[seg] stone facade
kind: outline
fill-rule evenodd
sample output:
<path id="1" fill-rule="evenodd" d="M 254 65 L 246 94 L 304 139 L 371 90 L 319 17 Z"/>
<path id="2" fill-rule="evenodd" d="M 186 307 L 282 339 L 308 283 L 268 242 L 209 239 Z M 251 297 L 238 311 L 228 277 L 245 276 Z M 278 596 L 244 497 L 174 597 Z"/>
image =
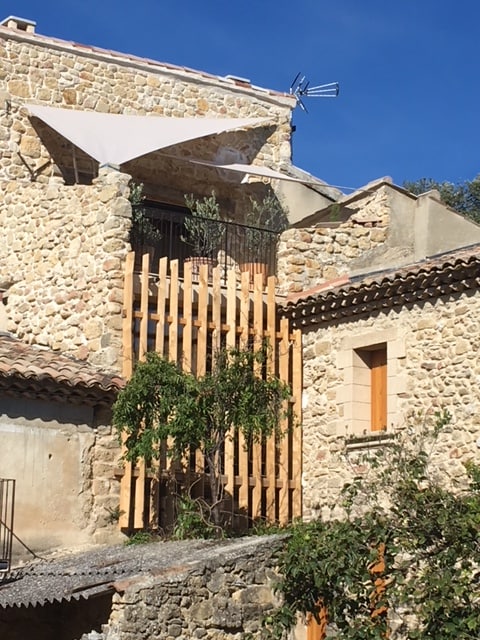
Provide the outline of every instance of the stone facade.
<path id="1" fill-rule="evenodd" d="M 480 346 L 480 334 L 475 312 L 480 309 L 480 297 L 475 290 L 436 298 L 422 303 L 389 305 L 386 310 L 368 313 L 368 306 L 360 316 L 314 325 L 304 331 L 303 474 L 304 517 L 309 518 L 330 513 L 327 506 L 334 502 L 341 488 L 358 470 L 355 464 L 355 452 L 362 451 L 361 436 L 371 436 L 375 433 L 356 429 L 355 412 L 360 410 L 352 382 L 352 354 L 358 349 L 381 343 L 386 344 L 388 357 L 387 362 L 387 433 L 418 427 L 423 420 L 434 421 L 435 411 L 446 409 L 453 415 L 451 423 L 440 436 L 433 457 L 437 470 L 454 484 L 464 476 L 464 463 L 469 460 L 480 462 L 478 414 L 480 409 L 478 354 Z M 346 446 L 351 436 L 360 437 L 360 448 L 350 449 Z M 364 445 L 367 449 L 373 444 L 366 440 Z"/>
<path id="2" fill-rule="evenodd" d="M 120 367 L 123 289 L 123 264 L 128 249 L 128 233 L 131 223 L 131 209 L 128 199 L 128 176 L 106 169 L 92 185 L 75 185 L 5 182 L 0 183 L 3 194 L 0 210 L 0 222 L 3 232 L 0 241 L 0 267 L 7 294 L 4 300 L 7 319 L 5 329 L 25 341 L 46 346 L 105 367 Z"/>
<path id="3" fill-rule="evenodd" d="M 63 161 L 72 152 L 68 147 L 56 148 L 57 154 L 52 157 L 28 117 L 28 109 L 21 108 L 30 102 L 51 106 L 80 109 L 115 114 L 144 115 L 148 114 L 172 117 L 252 117 L 265 118 L 268 131 L 263 128 L 242 137 L 242 147 L 234 144 L 238 137 L 232 139 L 232 149 L 223 148 L 223 154 L 235 153 L 238 161 L 241 157 L 278 164 L 290 162 L 290 115 L 295 103 L 291 97 L 278 93 L 252 88 L 249 83 L 215 76 L 133 56 L 75 44 L 7 28 L 0 28 L 1 98 L 10 105 L 0 119 L 0 176 L 9 179 L 30 179 L 33 171 L 37 181 L 45 182 L 59 171 L 58 157 Z M 201 144 L 203 160 L 216 151 L 221 154 L 217 143 L 203 141 L 183 148 L 192 156 Z M 79 150 L 77 161 L 84 172 L 92 171 L 88 158 Z M 172 181 L 163 179 L 165 187 Z"/>
<path id="4" fill-rule="evenodd" d="M 290 161 L 290 120 L 295 101 L 291 96 L 252 87 L 249 83 L 63 41 L 12 28 L 0 27 L 0 99 L 5 106 L 0 115 L 0 185 L 4 195 L 0 206 L 2 279 L 7 290 L 5 328 L 28 342 L 41 344 L 102 366 L 119 368 L 121 355 L 121 309 L 123 294 L 123 268 L 129 244 L 131 217 L 127 186 L 130 179 L 144 183 L 147 197 L 175 205 L 184 205 L 185 192 L 202 196 L 215 190 L 225 212 L 238 219 L 248 196 L 237 175 L 219 176 L 217 171 L 185 162 L 191 157 L 217 161 L 252 161 L 280 166 Z M 29 117 L 29 103 L 117 114 L 182 117 L 265 118 L 264 126 L 212 136 L 180 145 L 177 160 L 165 153 L 153 153 L 122 165 L 122 173 L 99 169 L 97 162 L 40 121 Z"/>

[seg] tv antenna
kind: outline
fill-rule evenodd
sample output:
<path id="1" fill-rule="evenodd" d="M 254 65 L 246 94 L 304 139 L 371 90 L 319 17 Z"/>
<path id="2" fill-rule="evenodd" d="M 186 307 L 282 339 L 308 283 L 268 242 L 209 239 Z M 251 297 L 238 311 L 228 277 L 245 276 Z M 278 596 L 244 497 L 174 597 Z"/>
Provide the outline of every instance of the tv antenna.
<path id="1" fill-rule="evenodd" d="M 334 82 L 311 87 L 310 86 L 310 82 L 300 71 L 294 79 L 290 87 L 290 94 L 295 96 L 298 106 L 308 114 L 308 111 L 301 98 L 308 97 L 334 98 L 339 95 L 339 86 L 338 82 Z"/>

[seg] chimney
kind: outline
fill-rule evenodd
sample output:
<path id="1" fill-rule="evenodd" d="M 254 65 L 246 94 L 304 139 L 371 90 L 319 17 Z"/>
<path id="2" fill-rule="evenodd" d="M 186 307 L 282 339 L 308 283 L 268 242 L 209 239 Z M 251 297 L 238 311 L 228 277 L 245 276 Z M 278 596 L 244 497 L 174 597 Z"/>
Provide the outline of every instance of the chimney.
<path id="1" fill-rule="evenodd" d="M 16 29 L 28 33 L 35 33 L 36 22 L 31 20 L 26 19 L 14 16 L 10 16 L 0 21 L 0 26 L 7 27 L 12 29 Z"/>

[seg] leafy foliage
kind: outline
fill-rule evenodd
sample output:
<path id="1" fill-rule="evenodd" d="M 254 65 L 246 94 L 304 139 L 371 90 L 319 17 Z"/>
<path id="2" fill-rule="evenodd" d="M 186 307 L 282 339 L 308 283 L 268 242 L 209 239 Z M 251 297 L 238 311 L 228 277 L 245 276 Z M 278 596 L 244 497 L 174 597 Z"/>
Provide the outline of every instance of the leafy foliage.
<path id="1" fill-rule="evenodd" d="M 186 235 L 181 239 L 192 247 L 193 255 L 199 257 L 207 257 L 215 259 L 226 231 L 226 225 L 221 222 L 220 206 L 216 199 L 216 195 L 213 190 L 210 196 L 206 196 L 202 199 L 195 198 L 192 193 L 184 196 L 186 205 L 190 210 L 192 215 L 185 218 L 184 224 Z"/>
<path id="2" fill-rule="evenodd" d="M 153 243 L 158 242 L 162 239 L 162 234 L 148 215 L 148 211 L 144 204 L 145 199 L 144 190 L 144 184 L 131 181 L 129 186 L 130 188 L 129 200 L 132 206 L 132 217 L 131 240 L 133 245 Z"/>
<path id="3" fill-rule="evenodd" d="M 449 182 L 439 182 L 429 178 L 423 178 L 419 180 L 410 182 L 408 181 L 403 184 L 404 188 L 417 195 L 424 193 L 430 190 L 435 189 L 439 191 L 442 201 L 447 205 L 466 216 L 471 218 L 477 222 L 480 222 L 480 174 L 471 181 L 466 180 L 457 184 Z"/>
<path id="4" fill-rule="evenodd" d="M 179 540 L 183 540 L 195 538 L 201 538 L 206 539 L 223 537 L 224 533 L 223 528 L 213 525 L 211 515 L 211 508 L 203 499 L 199 498 L 194 499 L 189 496 L 181 496 L 177 501 L 177 515 L 175 525 L 173 532 L 173 538 Z"/>
<path id="5" fill-rule="evenodd" d="M 225 442 L 235 431 L 243 433 L 247 445 L 275 433 L 280 435 L 280 423 L 290 391 L 286 384 L 266 372 L 267 345 L 256 350 L 222 349 L 214 357 L 210 372 L 199 378 L 154 353 L 148 353 L 145 361 L 138 364 L 126 388 L 120 393 L 114 408 L 114 423 L 120 432 L 124 432 L 128 460 L 135 460 L 142 457 L 148 461 L 158 456 L 160 442 L 171 438 L 170 454 L 179 461 L 193 449 L 198 449 L 202 452 L 209 475 L 212 513 L 215 525 L 220 523 L 223 498 L 222 467 L 222 453 Z"/>
<path id="6" fill-rule="evenodd" d="M 439 414 L 432 429 L 423 425 L 412 434 L 407 432 L 373 454 L 367 454 L 369 471 L 344 488 L 340 501 L 344 516 L 326 521 L 316 521 L 295 526 L 281 559 L 282 582 L 278 585 L 285 603 L 265 625 L 271 637 L 280 637 L 295 621 L 296 612 L 318 616 L 322 606 L 326 607 L 329 622 L 345 640 L 366 640 L 389 637 L 422 640 L 440 639 L 445 640 L 471 639 L 480 637 L 480 548 L 478 535 L 480 523 L 480 468 L 472 464 L 468 465 L 464 488 L 454 492 L 443 485 L 433 473 L 430 462 L 436 440 L 449 419 L 448 414 Z"/>
<path id="7" fill-rule="evenodd" d="M 250 207 L 245 219 L 246 227 L 245 232 L 247 248 L 253 255 L 257 254 L 265 245 L 271 242 L 271 232 L 280 233 L 288 228 L 289 223 L 287 210 L 279 201 L 275 194 L 269 193 L 260 201 L 250 197 Z"/>

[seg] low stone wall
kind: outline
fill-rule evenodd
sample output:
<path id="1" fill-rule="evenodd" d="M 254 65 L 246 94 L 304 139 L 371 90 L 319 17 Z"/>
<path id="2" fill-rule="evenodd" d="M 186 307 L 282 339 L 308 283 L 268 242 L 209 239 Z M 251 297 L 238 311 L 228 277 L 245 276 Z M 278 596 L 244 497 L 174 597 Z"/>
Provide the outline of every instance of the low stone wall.
<path id="1" fill-rule="evenodd" d="M 276 601 L 272 588 L 276 577 L 276 557 L 282 542 L 282 536 L 247 538 L 236 542 L 228 541 L 224 548 L 216 542 L 215 557 L 192 559 L 188 566 L 171 567 L 160 574 L 115 584 L 120 593 L 114 594 L 112 611 L 109 622 L 103 629 L 103 640 L 149 640 L 153 638 L 197 638 L 207 640 L 253 638 L 260 637 L 262 616 L 271 609 Z"/>

